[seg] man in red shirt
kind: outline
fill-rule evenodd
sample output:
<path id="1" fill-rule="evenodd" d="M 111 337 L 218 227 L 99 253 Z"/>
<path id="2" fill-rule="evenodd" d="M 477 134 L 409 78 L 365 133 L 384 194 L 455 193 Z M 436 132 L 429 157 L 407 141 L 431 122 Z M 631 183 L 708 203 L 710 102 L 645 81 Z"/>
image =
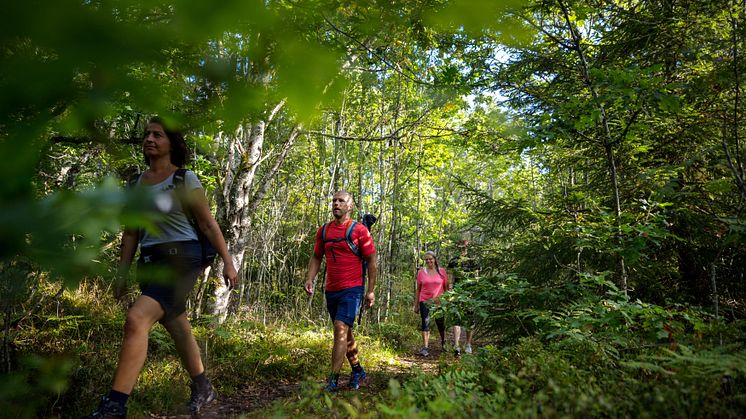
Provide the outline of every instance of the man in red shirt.
<path id="1" fill-rule="evenodd" d="M 347 231 L 353 221 L 350 216 L 354 204 L 352 196 L 347 191 L 339 191 L 333 195 L 332 210 L 334 220 L 317 230 L 314 249 L 310 259 L 305 289 L 310 296 L 314 290 L 314 279 L 319 271 L 322 260 L 326 256 L 326 282 L 325 293 L 328 310 L 334 326 L 334 341 L 332 351 L 332 371 L 326 389 L 335 392 L 338 387 L 338 380 L 345 356 L 351 365 L 352 374 L 347 387 L 358 390 L 361 382 L 368 376 L 360 365 L 358 358 L 358 350 L 352 331 L 361 301 L 364 297 L 367 308 L 371 308 L 375 301 L 374 291 L 376 282 L 377 270 L 375 247 L 369 231 L 361 224 L 356 224 L 351 233 L 351 241 L 359 251 L 360 256 L 354 253 L 346 239 Z M 368 287 L 365 293 L 363 283 L 363 259 L 367 262 Z"/>

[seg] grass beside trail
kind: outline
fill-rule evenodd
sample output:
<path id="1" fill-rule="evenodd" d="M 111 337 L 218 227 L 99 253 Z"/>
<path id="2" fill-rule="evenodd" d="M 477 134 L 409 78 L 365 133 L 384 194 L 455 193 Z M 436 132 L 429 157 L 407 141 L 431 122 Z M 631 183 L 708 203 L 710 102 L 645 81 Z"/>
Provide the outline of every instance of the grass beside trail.
<path id="1" fill-rule="evenodd" d="M 0 386 L 0 400 L 18 417 L 50 416 L 77 417 L 90 413 L 110 388 L 121 342 L 125 310 L 110 298 L 108 290 L 84 286 L 77 290 L 64 292 L 60 303 L 24 321 L 6 337 L 11 341 L 17 363 L 15 370 Z M 290 396 L 309 395 L 321 387 L 329 371 L 332 331 L 329 322 L 263 323 L 236 316 L 216 328 L 207 318 L 193 322 L 193 327 L 208 373 L 220 395 L 220 403 L 234 404 L 224 411 L 239 416 L 257 409 L 266 412 L 273 409 L 274 398 L 282 399 L 278 406 Z M 150 333 L 148 357 L 129 402 L 129 417 L 135 418 L 156 415 L 175 415 L 185 413 L 185 404 L 189 396 L 189 379 L 178 358 L 171 338 L 162 326 L 156 325 Z M 418 333 L 413 326 L 390 325 L 364 325 L 356 330 L 364 365 L 368 371 L 389 370 L 398 363 L 397 356 L 414 345 Z M 242 399 L 248 388 L 258 393 L 257 403 Z M 343 376 L 349 374 L 349 366 L 345 364 Z M 290 409 L 300 412 L 301 404 Z M 285 392 L 275 392 L 279 388 L 291 389 Z"/>
<path id="2" fill-rule="evenodd" d="M 329 370 L 332 335 L 330 322 L 263 323 L 238 315 L 219 327 L 212 327 L 206 318 L 193 324 L 209 374 L 221 397 L 209 407 L 210 417 L 575 417 L 742 417 L 746 409 L 746 346 L 743 341 L 746 321 L 734 321 L 727 324 L 708 321 L 707 313 L 690 307 L 674 312 L 635 302 L 612 305 L 589 305 L 591 309 L 534 318 L 552 320 L 530 335 L 505 338 L 499 345 L 480 342 L 475 354 L 456 360 L 448 353 L 423 359 L 410 356 L 420 342 L 413 317 L 397 323 L 366 325 L 357 329 L 362 363 L 370 375 L 369 385 L 358 391 L 323 392 L 322 387 Z M 77 417 L 90 412 L 110 387 L 121 340 L 124 311 L 109 299 L 99 297 L 103 291 L 92 289 L 64 294 L 61 304 L 50 304 L 39 314 L 29 317 L 5 335 L 13 351 L 13 369 L 0 383 L 0 402 L 7 417 Z M 172 340 L 160 325 L 151 332 L 148 358 L 129 405 L 131 418 L 183 415 L 189 391 L 188 379 L 176 355 Z M 342 384 L 346 382 L 350 366 L 344 365 Z M 579 324 L 576 313 L 584 315 Z"/>

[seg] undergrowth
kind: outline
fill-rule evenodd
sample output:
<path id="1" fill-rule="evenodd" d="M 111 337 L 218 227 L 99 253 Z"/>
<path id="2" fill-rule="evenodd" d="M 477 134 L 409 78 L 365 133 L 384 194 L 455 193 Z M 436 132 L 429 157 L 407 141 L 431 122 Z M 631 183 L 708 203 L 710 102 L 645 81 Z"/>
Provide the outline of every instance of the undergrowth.
<path id="1" fill-rule="evenodd" d="M 531 286 L 521 281 L 508 279 L 492 284 L 483 282 L 474 297 L 490 312 L 491 332 L 498 331 L 497 339 L 484 340 L 475 354 L 462 357 L 459 361 L 441 362 L 438 374 L 415 374 L 402 380 L 391 380 L 386 391 L 360 403 L 355 395 L 317 395 L 311 391 L 298 403 L 277 408 L 276 413 L 297 416 L 463 418 L 476 417 L 541 418 L 590 417 L 656 418 L 706 417 L 735 418 L 746 415 L 746 350 L 743 339 L 746 321 L 720 322 L 704 309 L 675 305 L 664 307 L 632 300 L 614 290 L 613 284 L 594 279 L 592 292 L 582 285 L 576 287 L 576 298 L 555 304 L 548 304 L 545 288 Z M 505 302 L 520 300 L 524 303 L 504 311 Z M 442 312 L 459 308 L 446 306 Z M 597 293 L 599 287 L 608 291 Z M 562 294 L 560 289 L 551 292 Z"/>
<path id="2" fill-rule="evenodd" d="M 665 308 L 608 294 L 584 294 L 573 301 L 557 307 L 530 305 L 530 290 L 522 283 L 502 282 L 499 292 L 485 292 L 486 298 L 510 298 L 515 291 L 528 302 L 510 311 L 492 312 L 493 332 L 503 330 L 505 334 L 481 334 L 477 351 L 458 360 L 446 355 L 439 360 L 436 372 L 425 373 L 414 368 L 405 373 L 398 363 L 401 355 L 417 346 L 416 324 L 366 324 L 357 331 L 365 367 L 372 377 L 372 388 L 359 392 L 324 393 L 321 388 L 329 367 L 331 328 L 326 320 L 289 323 L 265 323 L 238 316 L 217 327 L 206 317 L 192 323 L 209 374 L 221 395 L 232 396 L 250 384 L 272 386 L 302 383 L 295 394 L 249 416 L 300 417 L 636 417 L 743 417 L 746 412 L 746 350 L 743 339 L 746 321 L 716 322 L 708 312 L 694 307 L 671 306 Z M 3 336 L 11 343 L 14 364 L 0 384 L 0 398 L 6 414 L 13 417 L 78 417 L 89 412 L 110 387 L 116 365 L 125 313 L 102 289 L 86 287 L 64 293 L 59 301 L 45 306 Z M 166 330 L 158 325 L 151 331 L 148 358 L 129 403 L 130 418 L 183 413 L 190 387 Z"/>
<path id="3" fill-rule="evenodd" d="M 125 309 L 110 297 L 110 292 L 88 283 L 73 291 L 65 291 L 57 302 L 44 307 L 34 316 L 27 319 L 8 335 L 16 362 L 11 373 L 0 384 L 0 400 L 13 417 L 79 417 L 90 412 L 111 387 L 122 337 Z M 233 317 L 217 327 L 206 317 L 193 321 L 193 330 L 201 350 L 206 369 L 219 394 L 230 396 L 248 385 L 278 385 L 306 381 L 320 385 L 328 373 L 332 332 L 328 322 L 264 323 L 247 318 Z M 165 329 L 157 323 L 149 335 L 148 357 L 129 402 L 129 417 L 146 417 L 152 414 L 183 414 L 189 395 L 189 378 L 181 365 L 172 341 Z M 411 330 L 394 325 L 364 325 L 357 336 L 366 364 L 392 363 L 396 356 L 396 350 L 406 344 L 407 335 L 414 336 Z"/>

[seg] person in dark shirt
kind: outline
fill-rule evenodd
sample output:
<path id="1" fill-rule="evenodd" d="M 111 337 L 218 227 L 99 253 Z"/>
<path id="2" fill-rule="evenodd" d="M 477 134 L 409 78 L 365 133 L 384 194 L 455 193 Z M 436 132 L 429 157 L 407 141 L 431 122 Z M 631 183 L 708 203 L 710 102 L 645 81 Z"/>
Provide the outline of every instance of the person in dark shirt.
<path id="1" fill-rule="evenodd" d="M 448 264 L 448 271 L 451 275 L 450 282 L 455 287 L 466 278 L 473 277 L 478 274 L 479 268 L 475 260 L 468 255 L 468 251 L 469 241 L 464 239 L 459 241 L 457 245 L 460 250 L 460 254 L 452 258 Z M 466 312 L 462 318 L 458 319 L 453 327 L 454 341 L 454 351 L 456 356 L 460 356 L 461 352 L 460 345 L 461 329 L 464 328 L 466 332 L 464 351 L 471 354 L 473 350 L 472 346 L 474 322 L 474 318 L 473 313 Z"/>

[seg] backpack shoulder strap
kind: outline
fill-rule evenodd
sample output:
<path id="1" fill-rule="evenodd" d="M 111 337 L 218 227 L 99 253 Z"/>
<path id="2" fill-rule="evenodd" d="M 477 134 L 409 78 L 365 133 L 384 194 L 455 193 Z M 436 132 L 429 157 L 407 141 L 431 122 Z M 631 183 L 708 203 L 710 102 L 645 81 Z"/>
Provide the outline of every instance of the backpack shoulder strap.
<path id="1" fill-rule="evenodd" d="M 174 172 L 173 179 L 173 184 L 177 187 L 183 187 L 185 183 L 185 178 L 187 169 L 183 168 L 179 168 Z"/>
<path id="2" fill-rule="evenodd" d="M 198 230 L 196 221 L 192 212 L 188 205 L 186 205 L 184 193 L 185 182 L 185 178 L 187 169 L 183 168 L 178 168 L 173 175 L 172 182 L 176 190 L 176 194 L 182 207 L 182 209 L 188 220 L 190 224 Z"/>
<path id="3" fill-rule="evenodd" d="M 356 256 L 361 257 L 361 252 L 359 248 L 354 243 L 352 239 L 352 233 L 354 229 L 358 223 L 353 220 L 347 230 L 345 235 L 345 239 L 350 249 Z"/>
<path id="4" fill-rule="evenodd" d="M 331 222 L 327 223 L 322 226 L 321 235 L 322 244 L 339 242 L 345 240 L 348 246 L 353 253 L 357 256 L 362 258 L 361 251 L 352 239 L 352 233 L 354 229 L 358 223 L 353 220 L 348 227 L 343 238 L 331 239 L 327 239 L 327 228 Z"/>
<path id="5" fill-rule="evenodd" d="M 322 244 L 326 244 L 327 241 L 326 236 L 327 228 L 329 224 L 330 223 L 325 223 L 322 227 L 321 236 Z"/>

